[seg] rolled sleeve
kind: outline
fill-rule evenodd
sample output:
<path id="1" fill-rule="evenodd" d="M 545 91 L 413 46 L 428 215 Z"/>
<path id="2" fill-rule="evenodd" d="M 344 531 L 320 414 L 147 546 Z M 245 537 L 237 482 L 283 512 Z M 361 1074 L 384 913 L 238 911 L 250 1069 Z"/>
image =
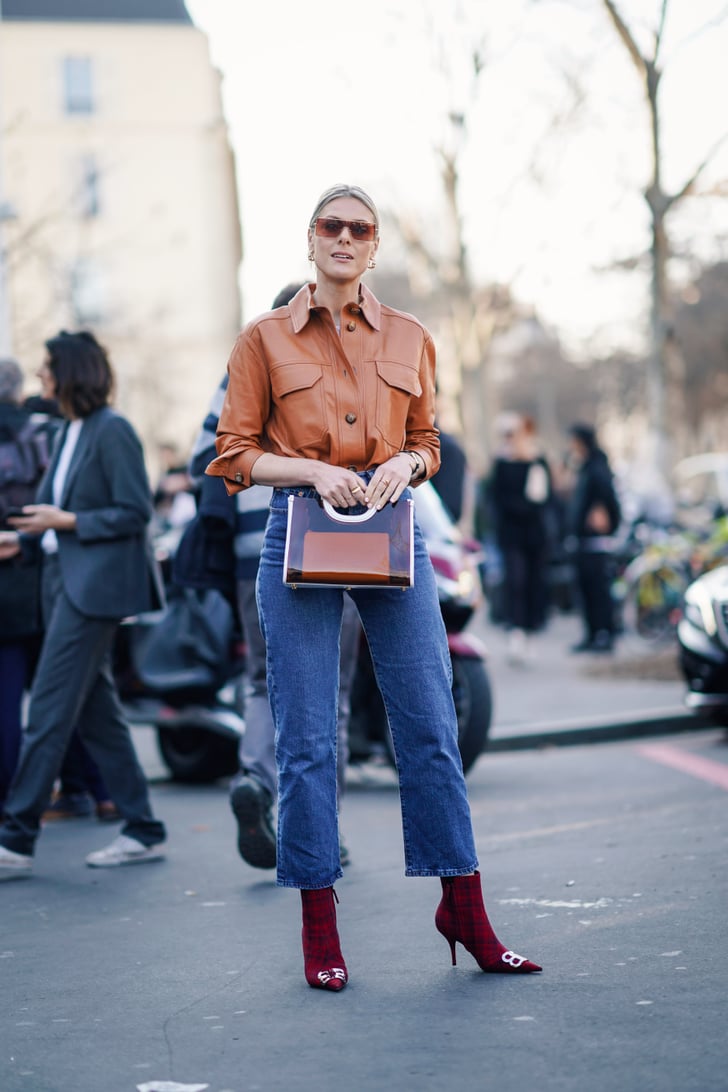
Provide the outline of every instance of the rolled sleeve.
<path id="1" fill-rule="evenodd" d="M 229 381 L 220 413 L 215 442 L 217 457 L 208 464 L 205 473 L 222 478 L 229 493 L 236 493 L 254 484 L 251 477 L 253 465 L 264 452 L 262 437 L 270 409 L 270 385 L 267 368 L 251 331 L 246 329 L 239 336 L 230 355 L 227 368 Z"/>
<path id="2" fill-rule="evenodd" d="M 407 423 L 405 449 L 413 452 L 420 456 L 425 466 L 425 474 L 419 481 L 423 481 L 432 477 L 439 470 L 441 458 L 440 454 L 439 431 L 434 425 L 435 401 L 436 354 L 433 338 L 427 332 L 424 341 L 419 371 L 422 394 L 411 402 Z"/>

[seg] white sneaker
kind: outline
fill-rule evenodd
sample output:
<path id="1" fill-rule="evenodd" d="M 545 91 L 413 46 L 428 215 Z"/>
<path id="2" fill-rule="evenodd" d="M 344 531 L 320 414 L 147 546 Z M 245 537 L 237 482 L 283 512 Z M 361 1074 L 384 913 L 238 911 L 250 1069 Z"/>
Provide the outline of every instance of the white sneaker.
<path id="1" fill-rule="evenodd" d="M 90 853 L 86 858 L 86 864 L 91 867 L 114 867 L 122 865 L 148 862 L 162 859 L 164 855 L 160 850 L 161 843 L 148 847 L 137 840 L 121 834 L 104 849 Z"/>
<path id="2" fill-rule="evenodd" d="M 19 878 L 30 875 L 32 871 L 33 859 L 31 855 L 21 854 L 0 846 L 0 881 Z"/>
<path id="3" fill-rule="evenodd" d="M 508 646 L 508 657 L 511 663 L 517 665 L 524 665 L 528 657 L 528 645 L 527 636 L 524 630 L 520 629 L 514 629 L 509 633 Z"/>

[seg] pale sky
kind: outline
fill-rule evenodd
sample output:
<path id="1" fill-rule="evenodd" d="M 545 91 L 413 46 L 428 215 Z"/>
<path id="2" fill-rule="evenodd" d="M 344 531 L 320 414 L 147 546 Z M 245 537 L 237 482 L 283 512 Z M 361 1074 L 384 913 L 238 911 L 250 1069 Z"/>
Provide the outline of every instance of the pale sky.
<path id="1" fill-rule="evenodd" d="M 647 118 L 637 78 L 599 0 L 447 0 L 428 5 L 420 0 L 372 0 L 357 6 L 336 0 L 282 1 L 256 5 L 225 0 L 187 0 L 194 21 L 208 34 L 213 62 L 222 70 L 225 109 L 237 163 L 245 253 L 241 282 L 245 319 L 266 309 L 283 283 L 308 276 L 306 225 L 319 193 L 336 181 L 361 184 L 381 206 L 420 216 L 435 240 L 444 228 L 435 147 L 442 137 L 447 111 L 468 108 L 467 46 L 483 38 L 486 67 L 472 111 L 467 148 L 462 161 L 462 200 L 470 257 L 479 277 L 507 281 L 569 340 L 592 337 L 600 344 L 635 344 L 644 327 L 645 278 L 595 272 L 648 245 L 646 207 L 639 193 L 648 176 Z M 714 23 L 725 7 L 725 0 L 671 0 L 665 43 L 665 183 L 679 187 L 728 127 L 728 22 Z M 728 201 L 696 200 L 674 220 L 675 235 L 709 257 L 725 256 L 728 248 Z M 620 0 L 620 12 L 644 36 L 654 24 L 660 0 Z M 705 175 L 705 184 L 728 178 L 728 142 Z M 575 113 L 567 76 L 584 90 L 586 100 Z M 456 77 L 446 77 L 435 59 L 439 46 Z M 380 247 L 380 262 L 386 264 L 387 236 Z M 434 32 L 428 22 L 428 10 L 437 12 Z"/>

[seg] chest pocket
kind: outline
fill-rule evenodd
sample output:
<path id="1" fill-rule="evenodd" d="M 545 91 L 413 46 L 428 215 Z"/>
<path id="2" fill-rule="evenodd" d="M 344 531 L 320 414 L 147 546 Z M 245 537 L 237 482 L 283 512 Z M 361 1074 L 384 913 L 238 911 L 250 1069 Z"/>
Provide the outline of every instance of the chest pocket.
<path id="1" fill-rule="evenodd" d="M 291 443 L 297 447 L 317 441 L 328 432 L 326 423 L 323 367 L 317 363 L 292 361 L 277 365 L 271 371 L 270 378 L 276 414 Z"/>
<path id="2" fill-rule="evenodd" d="M 384 440 L 399 451 L 402 446 L 411 398 L 421 395 L 422 389 L 417 368 L 403 362 L 384 360 L 377 360 L 375 364 L 377 377 L 376 384 L 376 401 L 375 422 L 377 430 Z"/>

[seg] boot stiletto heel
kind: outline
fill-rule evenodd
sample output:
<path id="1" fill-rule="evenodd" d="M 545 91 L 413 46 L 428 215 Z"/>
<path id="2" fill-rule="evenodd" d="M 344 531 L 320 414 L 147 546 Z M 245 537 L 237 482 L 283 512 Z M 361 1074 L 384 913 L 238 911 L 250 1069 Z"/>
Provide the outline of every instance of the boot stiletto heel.
<path id="1" fill-rule="evenodd" d="M 542 971 L 542 967 L 519 955 L 501 944 L 491 926 L 484 906 L 479 873 L 469 876 L 441 877 L 443 894 L 435 916 L 436 927 L 449 943 L 452 959 L 452 966 L 456 965 L 455 942 L 460 942 L 475 959 L 485 973 L 530 973 Z"/>
<path id="2" fill-rule="evenodd" d="M 332 887 L 315 890 L 301 890 L 303 924 L 302 935 L 305 976 L 310 987 L 336 991 L 343 989 L 348 981 L 348 973 L 341 951 L 337 928 L 335 902 L 339 901 Z"/>

